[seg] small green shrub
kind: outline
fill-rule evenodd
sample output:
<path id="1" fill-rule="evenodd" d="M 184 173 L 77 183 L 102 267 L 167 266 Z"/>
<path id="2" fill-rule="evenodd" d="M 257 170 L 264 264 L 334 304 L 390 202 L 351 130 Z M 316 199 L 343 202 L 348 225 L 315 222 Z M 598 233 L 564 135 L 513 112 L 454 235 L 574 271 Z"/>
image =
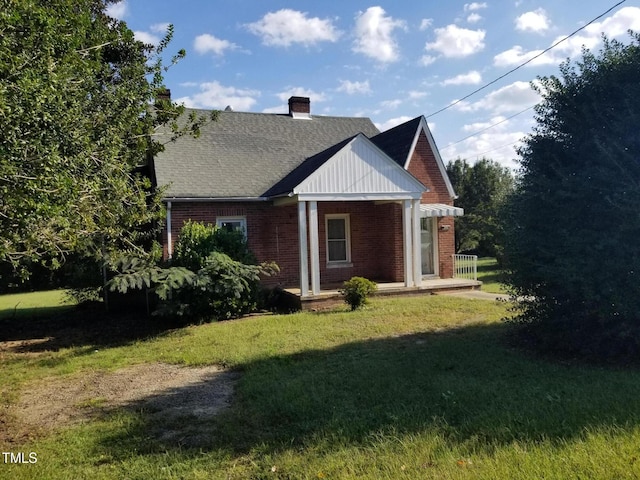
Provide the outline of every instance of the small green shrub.
<path id="1" fill-rule="evenodd" d="M 340 293 L 344 298 L 345 303 L 349 304 L 352 311 L 361 307 L 367 303 L 367 297 L 377 290 L 377 286 L 375 282 L 362 277 L 355 276 L 349 280 L 344 282 L 343 289 L 339 290 Z"/>

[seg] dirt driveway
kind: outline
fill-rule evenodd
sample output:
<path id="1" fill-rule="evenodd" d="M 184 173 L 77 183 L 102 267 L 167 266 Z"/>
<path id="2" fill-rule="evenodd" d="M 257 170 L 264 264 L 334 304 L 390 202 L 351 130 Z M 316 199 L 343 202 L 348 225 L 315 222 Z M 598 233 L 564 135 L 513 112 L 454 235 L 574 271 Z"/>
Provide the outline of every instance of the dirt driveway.
<path id="1" fill-rule="evenodd" d="M 85 422 L 108 414 L 122 408 L 145 412 L 150 420 L 149 424 L 157 426 L 151 435 L 164 442 L 176 442 L 184 446 L 197 446 L 205 441 L 197 427 L 204 420 L 210 419 L 230 404 L 239 374 L 213 366 L 199 367 L 184 367 L 160 363 L 135 365 L 112 372 L 91 372 L 64 378 L 58 377 L 47 378 L 31 384 L 22 390 L 19 400 L 9 408 L 10 428 L 11 433 L 4 440 L 13 443 L 66 426 Z"/>

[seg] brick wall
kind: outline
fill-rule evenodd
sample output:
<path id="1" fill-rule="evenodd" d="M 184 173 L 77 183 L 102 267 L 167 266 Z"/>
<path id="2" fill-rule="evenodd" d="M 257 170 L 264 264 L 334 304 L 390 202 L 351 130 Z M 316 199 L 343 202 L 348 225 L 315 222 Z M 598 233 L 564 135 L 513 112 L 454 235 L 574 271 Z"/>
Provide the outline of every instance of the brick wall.
<path id="1" fill-rule="evenodd" d="M 421 203 L 439 203 L 453 205 L 453 200 L 450 196 L 444 179 L 438 167 L 436 159 L 424 132 L 421 132 L 412 157 L 409 163 L 408 171 L 429 188 L 429 192 L 422 193 Z M 444 217 L 438 219 L 438 242 L 439 276 L 443 278 L 453 278 L 453 255 L 455 251 L 454 224 L 454 217 Z M 445 231 L 440 228 L 444 225 L 450 225 L 449 231 Z"/>
<path id="2" fill-rule="evenodd" d="M 402 209 L 398 204 L 386 204 L 376 205 L 372 202 L 318 202 L 318 219 L 321 284 L 338 283 L 357 275 L 380 281 L 403 281 Z M 279 276 L 264 279 L 265 285 L 299 286 L 299 253 L 297 205 L 275 207 L 270 202 L 240 203 L 197 202 L 192 203 L 172 202 L 172 240 L 175 245 L 184 222 L 191 220 L 215 224 L 218 217 L 246 216 L 248 244 L 251 249 L 260 261 L 274 261 L 281 267 Z M 325 221 L 325 214 L 350 214 L 352 267 L 327 268 Z M 164 230 L 163 235 L 164 252 L 167 257 L 167 236 Z"/>

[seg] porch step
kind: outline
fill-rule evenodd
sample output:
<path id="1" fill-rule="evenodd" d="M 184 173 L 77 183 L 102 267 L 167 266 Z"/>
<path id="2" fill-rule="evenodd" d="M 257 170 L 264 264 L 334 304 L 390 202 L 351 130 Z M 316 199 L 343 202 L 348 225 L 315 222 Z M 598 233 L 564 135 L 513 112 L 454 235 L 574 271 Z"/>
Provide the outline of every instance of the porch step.
<path id="1" fill-rule="evenodd" d="M 401 296 L 430 295 L 438 293 L 461 291 L 479 290 L 483 282 L 471 280 L 454 278 L 452 279 L 441 279 L 423 280 L 422 285 L 418 287 L 405 287 L 403 282 L 387 283 L 378 283 L 378 290 L 372 295 L 379 296 Z M 338 288 L 322 290 L 316 295 L 311 295 L 304 297 L 300 297 L 300 289 L 293 288 L 284 290 L 290 301 L 295 303 L 302 310 L 308 311 L 329 309 L 337 306 L 344 305 L 343 299 L 339 292 L 339 286 Z"/>

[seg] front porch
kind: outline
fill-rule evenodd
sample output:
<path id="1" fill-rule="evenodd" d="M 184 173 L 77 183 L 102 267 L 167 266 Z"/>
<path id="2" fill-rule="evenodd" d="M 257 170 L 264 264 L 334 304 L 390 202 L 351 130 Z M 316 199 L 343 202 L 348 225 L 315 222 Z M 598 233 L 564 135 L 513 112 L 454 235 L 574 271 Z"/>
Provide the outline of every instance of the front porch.
<path id="1" fill-rule="evenodd" d="M 407 287 L 404 282 L 386 282 L 378 283 L 378 289 L 374 296 L 397 296 L 420 295 L 430 295 L 443 292 L 459 290 L 476 290 L 480 289 L 482 282 L 475 280 L 460 278 L 453 278 L 445 279 L 435 278 L 433 279 L 423 279 L 420 285 Z M 330 308 L 343 304 L 343 299 L 339 292 L 341 284 L 334 285 L 323 285 L 323 288 L 316 294 L 302 296 L 300 288 L 288 288 L 284 290 L 293 302 L 299 306 L 301 310 L 314 310 Z"/>

